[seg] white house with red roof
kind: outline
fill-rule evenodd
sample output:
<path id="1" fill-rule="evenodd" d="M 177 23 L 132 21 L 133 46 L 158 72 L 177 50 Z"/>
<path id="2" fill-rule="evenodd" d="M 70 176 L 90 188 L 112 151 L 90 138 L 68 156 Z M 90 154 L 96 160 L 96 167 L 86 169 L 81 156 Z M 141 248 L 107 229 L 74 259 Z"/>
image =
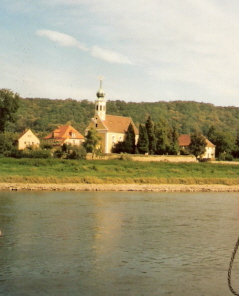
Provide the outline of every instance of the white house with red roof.
<path id="1" fill-rule="evenodd" d="M 29 129 L 27 129 L 18 137 L 17 142 L 17 146 L 18 150 L 23 150 L 27 148 L 36 148 L 40 146 L 40 141 L 38 137 Z"/>
<path id="2" fill-rule="evenodd" d="M 203 159 L 211 159 L 215 158 L 215 150 L 216 146 L 212 143 L 205 137 L 206 143 L 207 144 L 205 148 L 206 148 L 206 150 L 204 154 L 202 156 Z M 190 143 L 191 143 L 191 139 L 190 135 L 186 134 L 183 134 L 179 136 L 178 141 L 179 139 L 179 144 L 180 148 L 184 149 L 188 147 L 189 147 Z"/>
<path id="3" fill-rule="evenodd" d="M 97 93 L 97 98 L 95 102 L 95 114 L 85 131 L 86 135 L 91 128 L 95 128 L 100 136 L 102 140 L 101 139 L 102 153 L 111 153 L 114 145 L 119 142 L 124 141 L 125 133 L 128 129 L 129 124 L 131 123 L 133 127 L 136 137 L 136 143 L 137 143 L 139 132 L 133 121 L 130 117 L 127 117 L 111 115 L 106 114 L 106 107 L 105 94 L 102 88 L 102 80 L 100 80 L 100 87 Z"/>
<path id="4" fill-rule="evenodd" d="M 44 143 L 46 143 L 53 146 L 62 146 L 65 142 L 65 144 L 78 145 L 78 146 L 82 144 L 84 141 L 84 136 L 80 133 L 73 127 L 70 125 L 63 125 L 65 126 L 61 126 L 56 129 L 51 133 L 45 137 L 43 139 Z"/>

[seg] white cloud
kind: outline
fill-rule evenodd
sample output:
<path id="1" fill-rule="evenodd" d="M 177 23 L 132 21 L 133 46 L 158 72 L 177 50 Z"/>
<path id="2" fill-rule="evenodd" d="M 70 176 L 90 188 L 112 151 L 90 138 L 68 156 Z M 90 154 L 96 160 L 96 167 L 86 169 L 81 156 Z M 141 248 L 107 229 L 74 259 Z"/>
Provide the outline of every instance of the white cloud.
<path id="1" fill-rule="evenodd" d="M 54 42 L 55 42 L 61 46 L 66 47 L 75 47 L 81 50 L 86 51 L 90 51 L 90 54 L 94 57 L 106 61 L 110 63 L 125 64 L 133 65 L 129 58 L 119 53 L 112 51 L 106 50 L 96 45 L 91 48 L 90 49 L 83 45 L 73 37 L 69 35 L 55 31 L 47 30 L 39 30 L 35 32 L 38 36 L 45 37 Z"/>
<path id="2" fill-rule="evenodd" d="M 133 65 L 133 64 L 130 59 L 116 52 L 106 50 L 97 46 L 93 46 L 91 49 L 91 55 L 94 57 L 99 58 L 103 60 L 107 61 L 111 63 L 126 64 L 128 64 Z"/>
<path id="3" fill-rule="evenodd" d="M 55 31 L 47 30 L 39 30 L 35 33 L 39 36 L 47 37 L 49 39 L 54 42 L 55 42 L 61 46 L 66 47 L 75 47 L 79 49 L 84 51 L 88 51 L 88 49 L 74 38 L 73 37 L 66 34 Z"/>

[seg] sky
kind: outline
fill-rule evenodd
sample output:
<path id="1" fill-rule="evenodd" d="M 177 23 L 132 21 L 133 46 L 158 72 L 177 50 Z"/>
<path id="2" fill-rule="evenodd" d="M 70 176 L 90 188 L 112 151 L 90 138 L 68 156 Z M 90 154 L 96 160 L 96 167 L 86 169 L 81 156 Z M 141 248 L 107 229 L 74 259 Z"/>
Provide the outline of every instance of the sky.
<path id="1" fill-rule="evenodd" d="M 95 100 L 99 84 L 99 76 L 103 78 L 103 86 L 107 100 L 119 100 L 137 102 L 150 102 L 182 100 L 209 103 L 219 106 L 239 106 L 239 0 L 233 0 L 123 0 L 119 1 L 103 0 L 0 0 L 0 88 L 7 88 L 19 93 L 21 97 L 60 99 Z"/>

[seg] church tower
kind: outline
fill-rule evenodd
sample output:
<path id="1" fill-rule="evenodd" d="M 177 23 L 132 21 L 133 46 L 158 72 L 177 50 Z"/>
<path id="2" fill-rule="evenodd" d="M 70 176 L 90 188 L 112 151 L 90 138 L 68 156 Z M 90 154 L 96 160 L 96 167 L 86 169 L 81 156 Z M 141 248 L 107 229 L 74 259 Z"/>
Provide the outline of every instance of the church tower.
<path id="1" fill-rule="evenodd" d="M 97 98 L 95 102 L 95 117 L 96 123 L 98 118 L 99 118 L 104 121 L 106 117 L 106 107 L 105 94 L 102 88 L 102 78 L 100 78 L 100 87 L 97 93 L 96 92 Z"/>

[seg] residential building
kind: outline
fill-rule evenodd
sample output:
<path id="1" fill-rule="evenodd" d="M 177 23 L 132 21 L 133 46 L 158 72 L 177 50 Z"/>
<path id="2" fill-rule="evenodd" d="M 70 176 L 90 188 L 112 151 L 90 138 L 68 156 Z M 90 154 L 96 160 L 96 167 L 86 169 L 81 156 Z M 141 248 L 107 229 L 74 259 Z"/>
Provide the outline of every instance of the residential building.
<path id="1" fill-rule="evenodd" d="M 70 125 L 63 125 L 65 126 L 61 126 L 56 129 L 51 133 L 45 137 L 43 139 L 44 143 L 46 143 L 53 146 L 62 146 L 65 142 L 65 144 L 78 145 L 78 146 L 82 144 L 84 141 L 84 136 L 80 133 L 73 127 Z"/>
<path id="2" fill-rule="evenodd" d="M 39 147 L 40 143 L 40 141 L 38 137 L 29 129 L 26 129 L 19 137 L 17 140 L 17 144 L 18 150 L 23 150 L 27 148 L 35 148 Z"/>
<path id="3" fill-rule="evenodd" d="M 202 156 L 203 159 L 211 159 L 215 158 L 215 150 L 216 146 L 212 143 L 205 137 L 206 143 L 207 144 L 205 148 L 206 148 L 206 150 L 204 154 Z M 178 141 L 179 139 L 179 144 L 180 148 L 184 149 L 188 148 L 191 142 L 191 138 L 190 135 L 186 134 L 182 134 L 181 136 L 180 134 Z"/>

